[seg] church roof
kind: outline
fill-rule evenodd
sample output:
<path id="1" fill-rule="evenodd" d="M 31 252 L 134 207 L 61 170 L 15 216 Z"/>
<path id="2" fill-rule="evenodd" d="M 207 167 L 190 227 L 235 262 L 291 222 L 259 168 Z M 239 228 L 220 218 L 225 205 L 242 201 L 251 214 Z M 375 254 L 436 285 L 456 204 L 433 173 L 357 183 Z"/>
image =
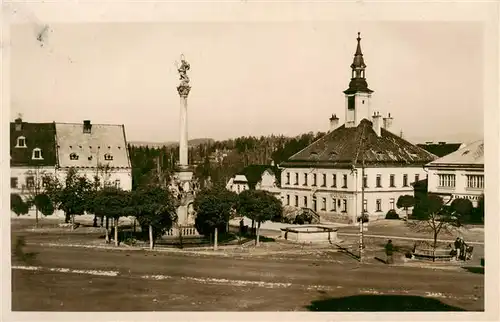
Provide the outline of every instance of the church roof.
<path id="1" fill-rule="evenodd" d="M 70 167 L 95 168 L 98 164 L 103 166 L 107 165 L 112 168 L 130 168 L 131 166 L 125 134 L 124 125 L 96 124 L 92 124 L 90 133 L 83 133 L 83 123 L 56 123 L 58 158 L 60 167 Z M 72 153 L 78 158 L 71 158 Z"/>
<path id="2" fill-rule="evenodd" d="M 422 166 L 436 159 L 436 156 L 392 133 L 382 128 L 380 136 L 377 136 L 372 127 L 372 122 L 364 118 L 357 127 L 346 127 L 343 125 L 335 130 L 324 135 L 324 136 L 297 153 L 281 164 L 284 167 L 308 167 L 331 168 L 351 168 L 353 164 L 357 167 L 361 166 L 363 156 L 366 167 L 384 167 L 393 166 L 397 167 Z M 365 139 L 363 144 L 362 142 L 363 132 Z"/>
<path id="3" fill-rule="evenodd" d="M 435 166 L 475 166 L 484 167 L 484 140 L 479 140 L 472 143 L 466 145 L 460 149 L 452 153 L 431 162 L 426 166 Z"/>
<path id="4" fill-rule="evenodd" d="M 16 129 L 16 122 L 10 122 L 10 166 L 56 166 L 55 131 L 54 123 L 32 123 L 24 122 L 20 119 L 16 119 L 17 123 L 21 126 L 20 130 Z M 32 159 L 33 155 L 33 149 L 40 148 L 42 159 Z M 18 137 L 24 137 L 26 148 L 18 147 L 16 148 Z"/>

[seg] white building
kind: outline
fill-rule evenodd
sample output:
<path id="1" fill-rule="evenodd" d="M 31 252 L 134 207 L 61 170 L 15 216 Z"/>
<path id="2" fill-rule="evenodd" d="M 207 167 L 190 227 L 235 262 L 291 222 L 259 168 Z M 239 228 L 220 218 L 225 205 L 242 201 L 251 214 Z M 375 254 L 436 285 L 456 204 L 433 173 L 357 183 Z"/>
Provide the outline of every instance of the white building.
<path id="1" fill-rule="evenodd" d="M 57 161 L 57 174 L 63 176 L 69 168 L 76 168 L 79 174 L 85 175 L 89 179 L 93 181 L 96 175 L 102 183 L 119 187 L 125 190 L 132 190 L 132 168 L 127 143 L 124 126 L 123 125 L 101 124 L 92 124 L 87 120 L 82 123 L 55 123 L 56 135 Z"/>
<path id="2" fill-rule="evenodd" d="M 452 153 L 431 162 L 426 165 L 428 173 L 428 192 L 441 195 L 446 202 L 459 198 L 468 199 L 472 201 L 474 207 L 477 207 L 477 203 L 484 191 L 484 141 L 480 140 L 467 145 Z"/>
<path id="3" fill-rule="evenodd" d="M 241 173 L 237 174 L 228 180 L 226 187 L 229 190 L 239 193 L 245 190 L 252 189 L 269 191 L 278 198 L 280 198 L 280 186 L 279 182 L 280 176 L 279 174 L 280 170 L 275 165 L 249 165 L 243 169 Z"/>
<path id="4" fill-rule="evenodd" d="M 348 89 L 344 91 L 346 119 L 344 125 L 339 126 L 339 120 L 334 114 L 330 120 L 330 132 L 281 164 L 281 196 L 285 206 L 310 208 L 319 214 L 320 218 L 332 221 L 356 222 L 361 215 L 361 206 L 372 219 L 383 218 L 390 209 L 395 209 L 398 197 L 405 194 L 414 195 L 411 183 L 426 178 L 424 165 L 436 159 L 436 156 L 390 132 L 392 120 L 390 114 L 384 118 L 378 113 L 372 113 L 370 101 L 373 91 L 369 89 L 365 77 L 365 65 L 360 45 L 360 38 L 358 34 L 358 43 L 352 67 L 352 77 Z M 364 200 L 362 200 L 362 183 L 364 187 Z M 364 163 L 364 178 L 362 175 Z"/>
<path id="5" fill-rule="evenodd" d="M 229 179 L 226 185 L 226 189 L 230 191 L 234 192 L 238 194 L 245 190 L 249 189 L 248 181 L 245 175 L 241 174 L 238 174 Z"/>

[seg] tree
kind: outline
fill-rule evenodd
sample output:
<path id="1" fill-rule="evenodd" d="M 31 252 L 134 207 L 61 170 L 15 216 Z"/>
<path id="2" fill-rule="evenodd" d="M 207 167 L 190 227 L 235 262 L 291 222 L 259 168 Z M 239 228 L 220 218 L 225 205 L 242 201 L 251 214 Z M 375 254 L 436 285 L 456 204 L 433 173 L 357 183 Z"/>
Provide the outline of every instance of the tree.
<path id="1" fill-rule="evenodd" d="M 10 203 L 11 211 L 12 211 L 18 216 L 27 214 L 29 211 L 29 206 L 22 198 L 19 194 L 12 194 L 11 192 Z"/>
<path id="2" fill-rule="evenodd" d="M 415 204 L 415 198 L 411 195 L 403 195 L 399 197 L 396 204 L 398 208 L 402 208 L 405 209 L 406 213 L 406 217 L 408 218 L 408 208 L 413 207 Z"/>
<path id="3" fill-rule="evenodd" d="M 135 214 L 141 226 L 149 226 L 149 235 L 150 249 L 153 249 L 155 240 L 166 232 L 177 219 L 175 201 L 170 192 L 170 191 L 165 188 L 153 185 L 147 185 L 145 186 L 141 186 L 136 190 L 132 192 L 131 203 L 131 209 Z"/>
<path id="4" fill-rule="evenodd" d="M 473 221 L 479 223 L 484 223 L 484 194 L 482 194 L 479 198 L 477 207 L 474 209 L 473 214 L 474 216 Z"/>
<path id="5" fill-rule="evenodd" d="M 52 201 L 49 196 L 45 193 L 41 193 L 35 197 L 34 202 L 35 207 L 45 216 L 49 216 L 53 214 L 55 209 Z"/>
<path id="6" fill-rule="evenodd" d="M 256 246 L 259 246 L 260 224 L 282 214 L 282 205 L 280 201 L 267 191 L 257 190 L 246 190 L 239 194 L 237 209 L 240 214 L 249 218 L 257 222 Z"/>
<path id="7" fill-rule="evenodd" d="M 435 251 L 437 244 L 437 240 L 440 233 L 443 230 L 451 232 L 454 227 L 459 227 L 461 224 L 461 218 L 456 216 L 446 208 L 442 198 L 440 196 L 432 194 L 428 194 L 427 197 L 421 198 L 416 206 L 418 206 L 421 220 L 409 221 L 407 225 L 418 232 L 431 232 L 433 237 L 433 250 Z"/>
<path id="8" fill-rule="evenodd" d="M 44 192 L 44 185 L 47 179 L 48 173 L 39 166 L 35 166 L 32 170 L 28 170 L 26 173 L 27 177 L 32 179 L 30 184 L 26 186 L 26 191 L 28 197 L 26 201 L 28 208 L 31 208 L 34 204 L 35 208 L 35 227 L 38 227 L 38 222 L 39 216 L 38 216 L 40 209 L 35 202 L 36 198 Z"/>
<path id="9" fill-rule="evenodd" d="M 71 219 L 74 229 L 74 215 L 83 215 L 88 206 L 88 200 L 91 195 L 92 187 L 93 189 L 92 183 L 84 176 L 79 176 L 75 168 L 71 168 L 67 171 L 65 180 L 62 181 L 54 176 L 46 183 L 46 192 L 58 210 L 63 210 L 65 214 L 65 222 L 67 223 Z"/>
<path id="10" fill-rule="evenodd" d="M 114 218 L 114 234 L 115 246 L 118 246 L 118 226 L 119 218 L 128 215 L 132 211 L 131 206 L 131 198 L 130 193 L 117 187 L 107 186 L 93 193 L 92 198 L 89 202 L 90 204 L 88 208 L 93 210 L 94 214 L 98 214 L 104 216 Z M 106 241 L 109 242 L 108 231 L 106 227 Z"/>
<path id="11" fill-rule="evenodd" d="M 468 199 L 462 198 L 458 198 L 453 200 L 450 206 L 453 213 L 456 217 L 458 215 L 462 222 L 468 222 L 470 221 L 473 209 L 473 205 L 471 201 Z"/>
<path id="12" fill-rule="evenodd" d="M 235 193 L 217 186 L 213 188 L 204 190 L 197 194 L 194 203 L 194 208 L 197 214 L 196 216 L 195 223 L 196 229 L 205 236 L 210 235 L 214 232 L 214 250 L 217 250 L 218 236 L 218 229 L 224 230 L 230 219 L 231 219 L 232 211 L 235 207 L 237 203 L 238 197 Z"/>

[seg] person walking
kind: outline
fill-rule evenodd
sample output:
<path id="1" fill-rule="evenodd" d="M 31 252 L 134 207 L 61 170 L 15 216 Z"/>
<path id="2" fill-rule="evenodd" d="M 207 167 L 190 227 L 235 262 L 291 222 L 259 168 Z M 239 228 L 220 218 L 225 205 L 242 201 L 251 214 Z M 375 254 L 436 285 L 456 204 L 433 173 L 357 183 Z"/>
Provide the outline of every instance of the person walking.
<path id="1" fill-rule="evenodd" d="M 461 247 L 461 241 L 460 237 L 457 237 L 454 243 L 455 249 L 456 251 L 455 256 L 456 254 L 455 259 L 458 261 L 460 259 Z"/>
<path id="2" fill-rule="evenodd" d="M 394 247 L 392 243 L 392 240 L 388 240 L 388 243 L 385 245 L 386 259 L 387 257 L 386 264 L 393 264 L 393 255 Z"/>

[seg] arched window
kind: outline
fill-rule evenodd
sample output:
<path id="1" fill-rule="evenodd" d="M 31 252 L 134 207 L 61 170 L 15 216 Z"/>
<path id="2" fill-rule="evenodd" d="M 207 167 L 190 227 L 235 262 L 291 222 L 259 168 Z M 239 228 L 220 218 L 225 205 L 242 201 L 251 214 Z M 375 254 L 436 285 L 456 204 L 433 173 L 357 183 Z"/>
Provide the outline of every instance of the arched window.
<path id="1" fill-rule="evenodd" d="M 24 148 L 28 147 L 26 145 L 26 138 L 23 136 L 19 136 L 17 139 L 16 148 Z"/>
<path id="2" fill-rule="evenodd" d="M 32 159 L 35 160 L 43 160 L 42 153 L 41 149 L 39 148 L 34 148 L 32 152 Z"/>
<path id="3" fill-rule="evenodd" d="M 70 160 L 78 160 L 79 158 L 77 154 L 75 153 L 71 153 L 70 156 Z"/>

